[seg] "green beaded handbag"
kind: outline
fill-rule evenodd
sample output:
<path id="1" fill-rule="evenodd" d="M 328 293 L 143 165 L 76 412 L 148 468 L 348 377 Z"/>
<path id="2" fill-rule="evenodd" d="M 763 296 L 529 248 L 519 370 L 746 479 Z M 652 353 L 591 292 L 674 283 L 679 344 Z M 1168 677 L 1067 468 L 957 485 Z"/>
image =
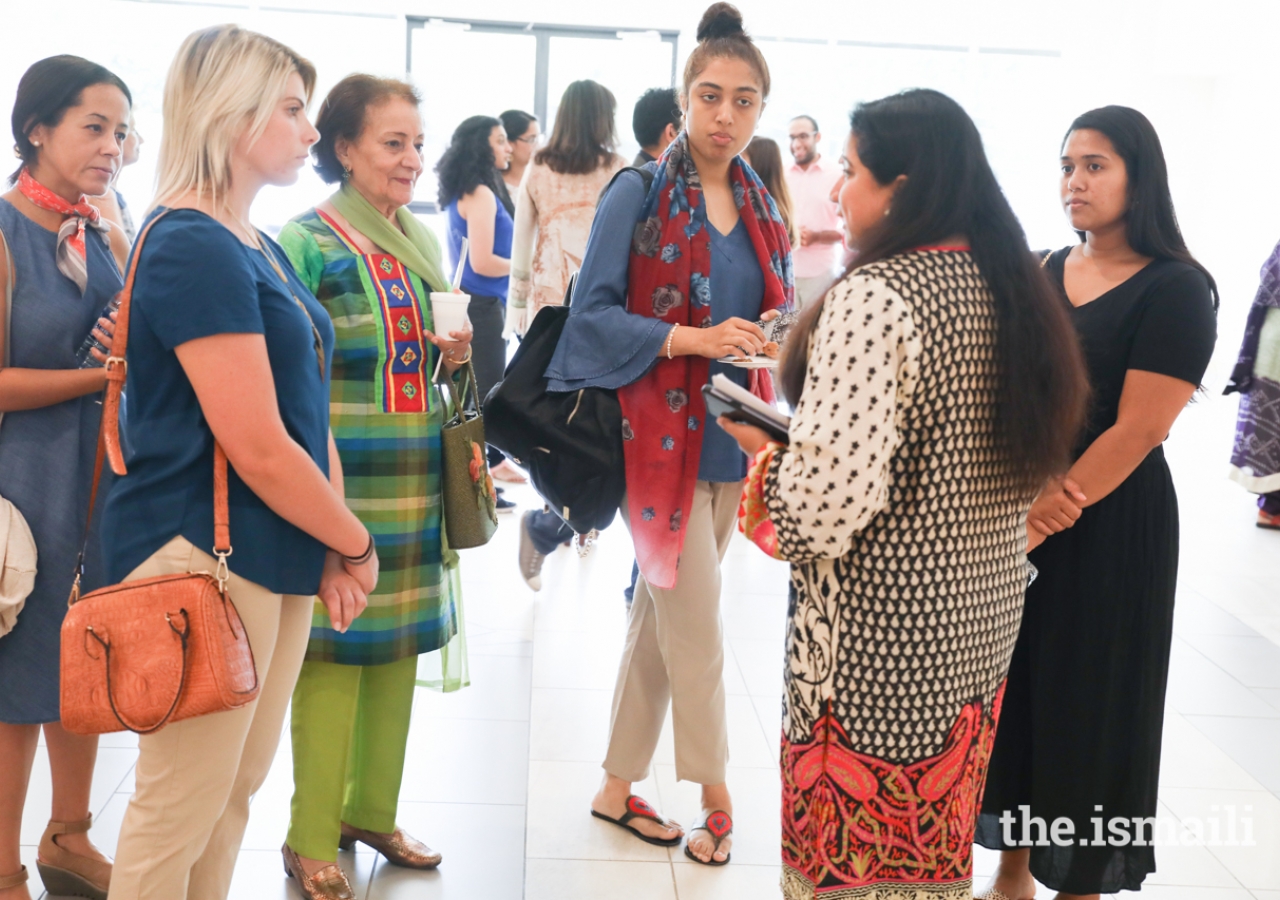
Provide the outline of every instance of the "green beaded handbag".
<path id="1" fill-rule="evenodd" d="M 468 362 L 457 385 L 453 378 L 444 378 L 453 408 L 442 429 L 442 471 L 444 512 L 447 541 L 451 549 L 466 549 L 484 545 L 491 539 L 497 528 L 496 494 L 486 458 L 483 417 L 478 411 L 478 397 L 473 410 L 467 408 L 468 391 L 474 396 L 477 390 L 473 365 Z"/>

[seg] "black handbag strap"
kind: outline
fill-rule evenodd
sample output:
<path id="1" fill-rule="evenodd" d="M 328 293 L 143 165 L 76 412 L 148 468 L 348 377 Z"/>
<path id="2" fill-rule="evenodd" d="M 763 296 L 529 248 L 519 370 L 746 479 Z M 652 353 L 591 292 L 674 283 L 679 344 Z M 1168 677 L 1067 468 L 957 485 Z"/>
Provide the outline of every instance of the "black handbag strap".
<path id="1" fill-rule="evenodd" d="M 643 181 L 646 195 L 648 194 L 656 177 L 656 171 L 649 166 L 657 164 L 647 164 L 643 166 L 628 166 L 619 170 L 602 190 L 597 200 L 597 204 L 613 186 L 620 176 L 628 172 L 634 172 L 639 174 Z"/>

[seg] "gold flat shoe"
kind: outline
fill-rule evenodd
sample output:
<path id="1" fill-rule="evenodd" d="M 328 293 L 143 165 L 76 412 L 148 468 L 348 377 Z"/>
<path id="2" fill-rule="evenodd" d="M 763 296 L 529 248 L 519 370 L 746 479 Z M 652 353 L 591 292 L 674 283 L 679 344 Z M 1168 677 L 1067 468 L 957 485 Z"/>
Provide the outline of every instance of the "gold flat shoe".
<path id="1" fill-rule="evenodd" d="M 433 869 L 442 863 L 442 855 L 402 830 L 397 826 L 392 834 L 385 835 L 353 827 L 344 822 L 341 826 L 341 837 L 338 846 L 345 851 L 351 849 L 357 841 L 365 844 L 380 853 L 392 864 L 415 869 Z"/>
<path id="2" fill-rule="evenodd" d="M 333 864 L 326 866 L 310 877 L 306 874 L 297 855 L 286 843 L 282 848 L 282 853 L 286 875 L 295 879 L 306 900 L 356 900 L 356 896 L 340 866 Z"/>

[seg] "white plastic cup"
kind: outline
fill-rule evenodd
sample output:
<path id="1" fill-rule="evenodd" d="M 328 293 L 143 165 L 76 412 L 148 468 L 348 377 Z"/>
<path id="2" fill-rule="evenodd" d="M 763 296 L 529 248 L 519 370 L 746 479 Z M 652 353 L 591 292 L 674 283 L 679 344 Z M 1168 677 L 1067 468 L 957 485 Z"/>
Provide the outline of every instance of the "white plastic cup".
<path id="1" fill-rule="evenodd" d="M 471 298 L 469 294 L 449 292 L 431 292 L 429 295 L 434 323 L 434 332 L 437 336 L 446 340 L 452 340 L 451 333 L 467 331 L 469 327 L 467 314 L 469 303 Z"/>

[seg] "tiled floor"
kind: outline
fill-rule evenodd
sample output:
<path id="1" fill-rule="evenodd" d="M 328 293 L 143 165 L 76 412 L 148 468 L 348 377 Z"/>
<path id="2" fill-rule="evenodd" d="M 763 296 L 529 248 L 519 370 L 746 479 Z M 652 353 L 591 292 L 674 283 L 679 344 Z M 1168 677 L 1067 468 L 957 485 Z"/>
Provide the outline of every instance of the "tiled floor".
<path id="1" fill-rule="evenodd" d="M 511 517 L 488 547 L 463 553 L 473 687 L 453 695 L 419 691 L 400 812 L 400 823 L 444 852 L 445 862 L 436 874 L 397 870 L 366 851 L 341 855 L 362 900 L 409 898 L 461 900 L 761 900 L 778 897 L 779 790 L 776 758 L 786 570 L 736 539 L 725 564 L 726 680 L 737 832 L 732 865 L 718 870 L 692 864 L 680 853 L 646 845 L 587 815 L 588 802 L 598 782 L 625 614 L 621 593 L 630 568 L 630 551 L 622 528 L 611 528 L 586 560 L 561 549 L 546 562 L 541 594 L 529 593 L 515 570 L 517 520 Z M 1222 477 L 1235 406 L 1229 399 L 1205 395 L 1185 413 L 1167 447 L 1181 498 L 1183 549 L 1161 776 L 1161 815 L 1170 822 L 1227 817 L 1234 806 L 1242 839 L 1252 835 L 1254 846 L 1170 846 L 1157 849 L 1159 869 L 1146 883 L 1141 896 L 1161 900 L 1280 900 L 1280 534 L 1252 528 L 1252 499 Z M 279 850 L 287 824 L 291 776 L 287 741 L 264 789 L 256 799 L 231 895 L 238 900 L 298 897 L 282 873 Z M 119 734 L 104 739 L 94 783 L 95 840 L 110 853 L 131 788 L 136 742 Z M 651 778 L 637 789 L 663 811 L 688 825 L 697 812 L 697 787 L 676 781 L 670 729 L 660 744 Z M 47 763 L 39 758 L 23 825 L 24 860 L 31 865 L 50 801 Z M 979 887 L 994 867 L 995 855 L 978 848 L 974 864 Z M 525 505 L 535 501 L 527 488 L 511 492 Z"/>

